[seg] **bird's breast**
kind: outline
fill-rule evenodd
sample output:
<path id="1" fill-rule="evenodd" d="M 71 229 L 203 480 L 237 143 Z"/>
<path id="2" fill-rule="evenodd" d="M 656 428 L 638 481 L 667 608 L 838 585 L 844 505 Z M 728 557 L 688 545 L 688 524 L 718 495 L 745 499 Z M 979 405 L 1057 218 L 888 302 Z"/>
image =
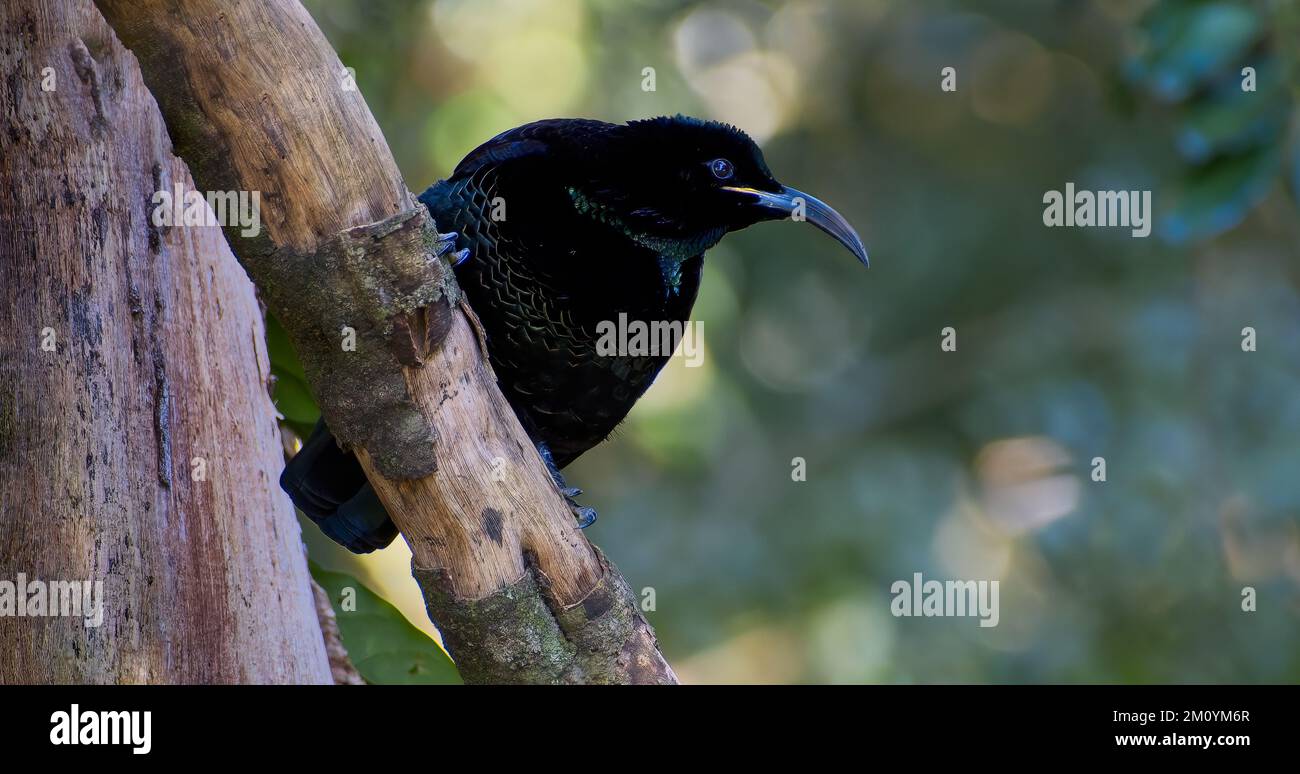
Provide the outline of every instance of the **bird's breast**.
<path id="1" fill-rule="evenodd" d="M 561 465 L 607 437 L 654 380 L 686 328 L 699 285 L 702 254 L 682 260 L 652 250 L 613 229 L 559 206 L 549 208 L 533 199 L 507 197 L 504 219 L 492 220 L 492 192 L 468 183 L 453 185 L 427 198 L 440 229 L 460 232 L 460 247 L 470 249 L 471 256 L 454 270 L 487 335 L 488 355 L 505 395 L 536 439 L 547 441 Z"/>

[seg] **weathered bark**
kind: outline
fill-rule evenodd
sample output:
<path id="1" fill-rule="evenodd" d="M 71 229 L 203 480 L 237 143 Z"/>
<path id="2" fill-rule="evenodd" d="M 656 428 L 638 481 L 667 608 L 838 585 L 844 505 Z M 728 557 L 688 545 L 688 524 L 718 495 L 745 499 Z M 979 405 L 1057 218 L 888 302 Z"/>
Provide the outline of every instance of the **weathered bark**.
<path id="1" fill-rule="evenodd" d="M 135 52 L 181 155 L 204 190 L 260 190 L 264 231 L 251 239 L 227 228 L 231 246 L 294 342 L 325 418 L 342 442 L 354 449 L 410 546 L 430 610 L 467 682 L 675 682 L 627 585 L 586 540 L 496 386 L 470 319 L 460 306 L 455 281 L 441 255 L 448 248 L 406 188 L 379 130 L 359 93 L 346 88 L 340 61 L 306 11 L 294 0 L 258 2 L 101 0 L 97 3 L 122 40 Z M 356 330 L 357 352 L 342 351 L 340 332 L 345 325 Z"/>
<path id="2" fill-rule="evenodd" d="M 330 682 L 330 670 L 315 610 L 300 533 L 290 504 L 275 483 L 281 459 L 274 408 L 267 392 L 269 369 L 261 314 L 254 291 L 217 228 L 157 228 L 151 225 L 151 195 L 178 182 L 193 188 L 185 164 L 173 156 L 164 124 L 134 62 L 89 0 L 5 0 L 0 6 L 0 304 L 0 576 L 0 580 L 102 580 L 104 620 L 98 628 L 69 617 L 0 617 L 0 683 L 94 682 Z"/>
<path id="3" fill-rule="evenodd" d="M 365 681 L 353 664 L 343 643 L 335 612 L 327 592 L 313 579 L 311 585 L 317 616 L 320 623 L 333 680 L 338 685 L 364 685 Z"/>

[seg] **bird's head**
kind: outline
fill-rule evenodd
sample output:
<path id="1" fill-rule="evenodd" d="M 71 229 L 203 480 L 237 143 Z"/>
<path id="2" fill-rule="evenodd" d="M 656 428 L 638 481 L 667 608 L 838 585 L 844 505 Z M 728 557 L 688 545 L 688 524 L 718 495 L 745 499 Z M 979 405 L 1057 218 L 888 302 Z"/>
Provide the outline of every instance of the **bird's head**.
<path id="1" fill-rule="evenodd" d="M 659 251 L 685 258 L 708 249 L 728 233 L 767 220 L 805 220 L 829 234 L 866 264 L 868 255 L 856 232 L 841 215 L 821 200 L 778 182 L 766 165 L 761 151 L 749 136 L 733 126 L 681 116 L 634 121 L 592 140 L 584 149 L 585 181 L 570 191 L 580 209 L 624 229 L 634 239 Z"/>

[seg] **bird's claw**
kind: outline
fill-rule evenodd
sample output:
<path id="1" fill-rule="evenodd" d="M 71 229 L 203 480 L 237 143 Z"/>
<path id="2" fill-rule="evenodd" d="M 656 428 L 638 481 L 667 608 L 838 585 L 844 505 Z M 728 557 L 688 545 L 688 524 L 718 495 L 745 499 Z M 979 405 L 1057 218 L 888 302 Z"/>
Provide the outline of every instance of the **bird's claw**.
<path id="1" fill-rule="evenodd" d="M 435 255 L 441 257 L 450 254 L 448 259 L 452 267 L 458 266 L 470 257 L 470 249 L 455 250 L 459 236 L 459 232 L 447 232 L 439 234 L 435 247 Z"/>
<path id="2" fill-rule="evenodd" d="M 577 520 L 579 529 L 585 529 L 593 524 L 597 519 L 597 513 L 595 509 L 587 506 L 582 506 L 577 503 L 575 498 L 584 492 L 580 488 L 565 486 L 562 476 L 558 483 L 560 492 Z"/>
<path id="3" fill-rule="evenodd" d="M 548 446 L 540 442 L 535 445 L 557 488 L 574 514 L 577 521 L 579 529 L 586 529 L 597 520 L 597 511 L 593 508 L 579 505 L 574 499 L 584 493 L 582 489 L 575 487 L 568 486 L 556 463 Z"/>
<path id="4" fill-rule="evenodd" d="M 576 503 L 571 503 L 573 511 L 577 519 L 579 529 L 585 529 L 593 524 L 597 519 L 597 513 L 594 508 L 576 505 Z"/>
<path id="5" fill-rule="evenodd" d="M 459 232 L 446 232 L 438 234 L 435 246 L 435 251 L 436 255 L 441 256 L 451 251 L 455 246 L 459 237 Z"/>

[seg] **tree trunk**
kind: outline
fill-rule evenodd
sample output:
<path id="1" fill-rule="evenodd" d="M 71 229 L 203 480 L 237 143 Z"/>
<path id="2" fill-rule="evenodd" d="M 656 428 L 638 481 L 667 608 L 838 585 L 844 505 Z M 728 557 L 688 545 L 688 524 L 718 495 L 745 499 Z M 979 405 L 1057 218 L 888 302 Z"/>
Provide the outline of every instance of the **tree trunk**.
<path id="1" fill-rule="evenodd" d="M 443 254 L 449 249 L 403 182 L 375 121 L 315 23 L 295 0 L 186 0 L 97 0 L 121 40 L 135 52 L 182 158 L 204 190 L 261 192 L 263 231 L 250 237 L 227 227 L 229 243 L 294 343 L 326 421 L 341 442 L 353 449 L 411 548 L 430 612 L 467 682 L 675 682 L 626 583 L 585 538 L 498 389 Z M 341 348 L 340 331 L 355 331 L 355 349 Z"/>
<path id="2" fill-rule="evenodd" d="M 0 617 L 0 683 L 91 682 L 209 683 L 332 682 L 297 522 L 276 481 L 282 462 L 275 412 L 268 395 L 269 366 L 261 313 L 251 285 L 216 227 L 154 227 L 150 218 L 154 191 L 194 187 L 184 163 L 174 156 L 166 129 L 135 63 L 89 0 L 5 0 L 0 5 L 0 175 L 0 539 L 0 582 L 102 581 L 103 624 L 65 617 Z"/>

